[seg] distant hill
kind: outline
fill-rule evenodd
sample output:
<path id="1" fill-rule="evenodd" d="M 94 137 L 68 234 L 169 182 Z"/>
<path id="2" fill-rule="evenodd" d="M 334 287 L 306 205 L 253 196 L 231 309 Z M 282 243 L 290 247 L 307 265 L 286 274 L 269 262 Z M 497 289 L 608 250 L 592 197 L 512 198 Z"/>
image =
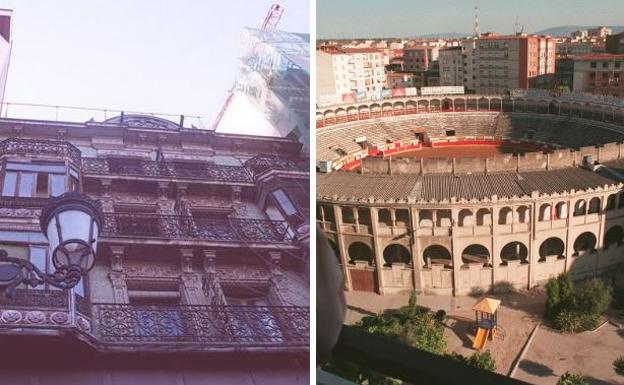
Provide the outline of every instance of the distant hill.
<path id="1" fill-rule="evenodd" d="M 412 36 L 409 38 L 419 38 L 424 39 L 441 38 L 445 39 L 456 38 L 470 37 L 473 34 L 470 33 L 446 32 L 441 32 L 443 33 L 434 33 Z"/>
<path id="2" fill-rule="evenodd" d="M 590 26 L 572 25 L 564 26 L 554 27 L 542 30 L 536 32 L 534 33 L 540 35 L 561 36 L 569 36 L 574 31 L 586 29 L 595 28 L 598 26 Z M 624 26 L 608 26 L 606 27 L 611 28 L 613 33 L 619 33 L 624 31 Z"/>

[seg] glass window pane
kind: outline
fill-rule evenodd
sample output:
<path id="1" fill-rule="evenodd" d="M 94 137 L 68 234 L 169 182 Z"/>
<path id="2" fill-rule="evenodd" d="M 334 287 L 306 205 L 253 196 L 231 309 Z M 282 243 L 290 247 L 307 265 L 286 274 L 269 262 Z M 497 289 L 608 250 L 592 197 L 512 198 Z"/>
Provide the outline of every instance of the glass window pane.
<path id="1" fill-rule="evenodd" d="M 75 286 L 74 291 L 76 294 L 82 296 L 80 297 L 85 297 L 84 291 L 85 293 L 84 283 L 84 279 L 81 279 L 77 285 Z"/>
<path id="2" fill-rule="evenodd" d="M 275 191 L 274 190 L 273 194 L 275 198 L 281 207 L 288 216 L 296 214 L 297 211 L 286 194 L 285 194 L 283 190 L 280 189 Z"/>
<path id="3" fill-rule="evenodd" d="M 14 196 L 15 194 L 15 190 L 17 177 L 17 173 L 13 172 L 7 172 L 5 175 L 2 195 L 5 196 Z"/>
<path id="4" fill-rule="evenodd" d="M 10 170 L 21 171 L 41 172 L 52 173 L 56 173 L 65 174 L 67 168 L 63 163 L 57 164 L 43 164 L 21 163 L 8 163 L 6 168 Z"/>
<path id="5" fill-rule="evenodd" d="M 28 173 L 22 173 L 20 176 L 19 188 L 18 197 L 32 197 L 34 193 L 35 179 L 36 174 Z"/>
<path id="6" fill-rule="evenodd" d="M 52 197 L 58 196 L 62 194 L 66 191 L 65 186 L 65 182 L 66 178 L 65 175 L 53 174 L 50 177 L 51 193 L 50 191 Z"/>
<path id="7" fill-rule="evenodd" d="M 46 249 L 38 247 L 30 247 L 30 261 L 39 269 L 43 272 L 46 272 Z M 39 285 L 33 289 L 45 289 L 45 285 Z"/>

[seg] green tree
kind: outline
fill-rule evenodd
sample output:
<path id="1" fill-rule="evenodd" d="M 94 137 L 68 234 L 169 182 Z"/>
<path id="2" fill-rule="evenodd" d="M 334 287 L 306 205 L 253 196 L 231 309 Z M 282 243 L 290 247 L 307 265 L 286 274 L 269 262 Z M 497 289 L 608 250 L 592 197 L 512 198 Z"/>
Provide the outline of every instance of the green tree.
<path id="1" fill-rule="evenodd" d="M 620 356 L 613 362 L 614 370 L 618 375 L 623 376 L 624 376 L 624 356 Z"/>
<path id="2" fill-rule="evenodd" d="M 596 278 L 592 278 L 584 283 L 574 294 L 574 306 L 577 311 L 581 313 L 600 315 L 607 310 L 612 300 L 612 291 L 611 287 L 606 285 L 603 280 Z"/>
<path id="3" fill-rule="evenodd" d="M 583 375 L 577 373 L 573 373 L 565 372 L 559 379 L 556 385 L 589 385 L 587 381 L 585 379 Z"/>
<path id="4" fill-rule="evenodd" d="M 559 279 L 555 278 L 550 278 L 547 283 L 546 287 L 547 291 L 546 310 L 546 317 L 551 318 L 555 316 L 558 310 L 559 305 L 560 301 L 560 284 Z"/>

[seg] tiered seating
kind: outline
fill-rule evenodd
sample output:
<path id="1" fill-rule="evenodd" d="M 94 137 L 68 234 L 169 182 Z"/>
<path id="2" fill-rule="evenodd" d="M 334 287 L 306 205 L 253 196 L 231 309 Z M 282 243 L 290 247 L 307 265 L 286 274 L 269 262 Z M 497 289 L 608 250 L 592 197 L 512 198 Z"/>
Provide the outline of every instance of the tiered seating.
<path id="1" fill-rule="evenodd" d="M 353 122 L 317 129 L 317 152 L 318 160 L 334 160 L 343 155 L 339 149 L 347 153 L 354 153 L 362 148 L 355 142 L 355 138 L 365 136 L 370 145 L 379 146 L 387 143 L 387 139 L 398 140 L 414 139 L 414 128 L 425 127 L 425 131 L 430 138 L 446 138 L 446 129 L 455 129 L 455 136 L 460 138 L 468 136 L 475 137 L 492 136 L 510 139 L 522 139 L 555 144 L 566 147 L 575 148 L 624 140 L 624 127 L 620 125 L 564 116 L 533 113 L 463 112 L 461 113 L 447 113 L 427 114 Z"/>

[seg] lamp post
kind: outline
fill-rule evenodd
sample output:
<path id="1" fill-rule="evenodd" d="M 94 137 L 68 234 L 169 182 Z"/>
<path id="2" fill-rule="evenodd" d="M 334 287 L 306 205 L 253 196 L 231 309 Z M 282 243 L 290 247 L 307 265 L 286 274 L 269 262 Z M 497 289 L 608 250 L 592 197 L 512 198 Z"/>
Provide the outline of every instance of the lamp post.
<path id="1" fill-rule="evenodd" d="M 42 210 L 40 221 L 42 231 L 48 240 L 50 254 L 55 271 L 51 273 L 43 272 L 28 260 L 8 256 L 5 250 L 0 249 L 0 292 L 5 292 L 9 297 L 14 291 L 21 283 L 34 287 L 45 283 L 61 289 L 70 289 L 76 286 L 79 282 L 94 266 L 97 247 L 97 241 L 102 224 L 102 215 L 99 203 L 82 194 L 75 192 L 69 192 L 52 199 L 51 203 Z"/>

